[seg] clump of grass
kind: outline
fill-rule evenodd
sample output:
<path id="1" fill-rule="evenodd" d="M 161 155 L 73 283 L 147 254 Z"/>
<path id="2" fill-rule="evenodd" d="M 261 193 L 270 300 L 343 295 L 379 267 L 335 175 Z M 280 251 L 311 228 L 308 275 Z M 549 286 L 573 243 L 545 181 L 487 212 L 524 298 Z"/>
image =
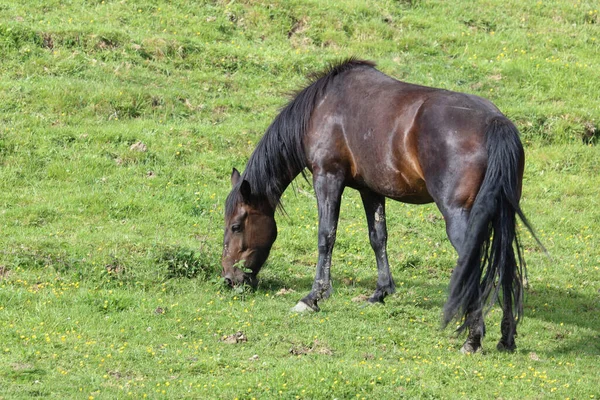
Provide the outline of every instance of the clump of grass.
<path id="1" fill-rule="evenodd" d="M 34 271 L 51 268 L 58 273 L 67 274 L 71 273 L 76 274 L 80 273 L 82 262 L 78 258 L 63 251 L 50 246 L 49 248 L 31 248 L 22 246 L 9 252 L 1 252 L 6 259 L 7 265 L 14 269 L 18 269 Z"/>
<path id="2" fill-rule="evenodd" d="M 216 268 L 216 264 L 215 260 L 218 258 L 213 255 L 201 252 L 197 252 L 189 248 L 178 246 L 168 246 L 162 250 L 157 259 L 157 263 L 162 266 L 166 267 L 166 274 L 169 279 L 174 278 L 199 278 L 206 279 L 215 274 Z"/>
<path id="3" fill-rule="evenodd" d="M 583 144 L 590 145 L 596 145 L 600 138 L 600 128 L 592 122 L 586 122 L 583 126 L 582 140 Z"/>

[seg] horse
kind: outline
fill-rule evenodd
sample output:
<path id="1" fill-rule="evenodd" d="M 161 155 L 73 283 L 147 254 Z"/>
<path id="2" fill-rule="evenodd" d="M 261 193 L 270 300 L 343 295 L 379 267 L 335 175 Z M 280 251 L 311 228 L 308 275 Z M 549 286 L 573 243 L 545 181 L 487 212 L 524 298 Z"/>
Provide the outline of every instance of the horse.
<path id="1" fill-rule="evenodd" d="M 454 318 L 460 322 L 457 332 L 469 330 L 461 351 L 469 353 L 480 351 L 485 333 L 484 312 L 500 299 L 503 312 L 498 350 L 514 351 L 516 328 L 523 315 L 523 279 L 526 267 L 516 228 L 517 214 L 530 232 L 535 235 L 519 204 L 524 170 L 524 152 L 517 128 L 493 103 L 479 96 L 402 82 L 381 73 L 373 62 L 351 58 L 333 65 L 312 77 L 312 83 L 297 93 L 273 120 L 250 157 L 242 175 L 234 168 L 231 175 L 232 188 L 225 202 L 225 223 L 221 276 L 230 287 L 246 283 L 256 288 L 258 273 L 268 257 L 277 236 L 275 213 L 281 207 L 281 196 L 292 181 L 307 169 L 311 172 L 318 206 L 318 257 L 314 282 L 309 293 L 292 308 L 293 312 L 319 311 L 318 302 L 329 297 L 332 291 L 330 270 L 342 195 L 345 186 L 360 192 L 367 220 L 370 243 L 375 255 L 378 274 L 376 288 L 368 302 L 383 303 L 385 297 L 396 291 L 387 257 L 386 198 L 413 204 L 435 203 L 445 219 L 447 236 L 458 254 L 457 264 L 451 275 L 448 297 L 443 310 L 442 326 L 446 327 Z"/>

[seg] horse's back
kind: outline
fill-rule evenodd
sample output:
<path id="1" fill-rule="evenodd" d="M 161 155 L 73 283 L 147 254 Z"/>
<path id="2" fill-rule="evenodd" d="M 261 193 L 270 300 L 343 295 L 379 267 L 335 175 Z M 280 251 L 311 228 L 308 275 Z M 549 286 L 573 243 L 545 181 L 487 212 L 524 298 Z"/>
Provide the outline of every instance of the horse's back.
<path id="1" fill-rule="evenodd" d="M 427 184 L 428 192 L 437 203 L 450 201 L 459 207 L 470 208 L 478 192 L 485 173 L 487 164 L 486 131 L 493 118 L 503 117 L 502 113 L 489 101 L 478 96 L 444 90 L 437 92 L 422 105 L 416 121 L 419 136 L 418 157 Z"/>
<path id="2" fill-rule="evenodd" d="M 485 127 L 490 118 L 501 113 L 491 102 L 476 96 L 401 82 L 371 68 L 359 68 L 348 72 L 331 87 L 314 111 L 305 141 L 309 169 L 331 170 L 343 175 L 347 185 L 359 189 L 365 188 L 397 200 L 414 203 L 424 203 L 434 201 L 441 191 L 448 188 L 437 188 L 436 182 L 442 175 L 446 178 L 450 170 L 469 177 L 471 181 L 480 182 L 485 168 Z M 471 192 L 465 197 L 473 197 Z"/>

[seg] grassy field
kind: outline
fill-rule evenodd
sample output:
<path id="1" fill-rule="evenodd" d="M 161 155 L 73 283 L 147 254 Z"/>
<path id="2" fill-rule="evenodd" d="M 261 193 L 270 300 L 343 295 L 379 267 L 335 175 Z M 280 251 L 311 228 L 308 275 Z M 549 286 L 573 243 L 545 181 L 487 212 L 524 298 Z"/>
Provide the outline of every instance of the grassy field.
<path id="1" fill-rule="evenodd" d="M 422 0 L 308 1 L 76 1 L 6 0 L 0 8 L 0 398 L 162 398 L 285 399 L 346 398 L 591 399 L 600 397 L 600 201 L 600 90 L 600 7 L 596 1 L 564 0 L 549 1 L 481 0 L 471 2 Z M 218 277 L 223 225 L 223 207 L 232 167 L 241 168 L 289 93 L 307 84 L 305 76 L 351 54 L 376 61 L 383 72 L 406 81 L 477 94 L 493 100 L 521 129 L 527 159 L 522 206 L 551 255 L 545 256 L 527 233 L 523 236 L 530 275 L 524 316 L 514 354 L 498 353 L 500 309 L 490 311 L 484 355 L 465 356 L 457 352 L 464 339 L 438 327 L 455 256 L 437 208 L 388 202 L 389 256 L 399 291 L 382 306 L 363 307 L 360 297 L 373 293 L 376 270 L 358 194 L 346 190 L 333 262 L 334 294 L 315 315 L 298 315 L 287 312 L 311 287 L 316 259 L 316 204 L 311 186 L 301 180 L 283 196 L 288 216 L 278 215 L 279 235 L 256 292 L 225 290 Z"/>

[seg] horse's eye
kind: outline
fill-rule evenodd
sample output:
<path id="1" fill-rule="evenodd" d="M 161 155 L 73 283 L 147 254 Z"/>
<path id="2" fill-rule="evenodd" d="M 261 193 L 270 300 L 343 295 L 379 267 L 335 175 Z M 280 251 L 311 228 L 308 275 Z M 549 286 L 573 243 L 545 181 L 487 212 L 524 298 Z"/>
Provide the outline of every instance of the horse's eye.
<path id="1" fill-rule="evenodd" d="M 235 232 L 240 232 L 241 230 L 241 225 L 239 224 L 233 224 L 231 228 L 232 232 L 237 233 Z"/>

